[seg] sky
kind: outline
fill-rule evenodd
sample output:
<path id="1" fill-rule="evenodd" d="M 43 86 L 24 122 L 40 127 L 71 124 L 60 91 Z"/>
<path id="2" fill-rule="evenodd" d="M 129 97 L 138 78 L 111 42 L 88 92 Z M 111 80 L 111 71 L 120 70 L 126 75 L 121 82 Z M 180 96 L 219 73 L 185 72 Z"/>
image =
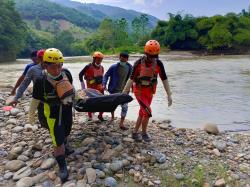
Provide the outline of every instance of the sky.
<path id="1" fill-rule="evenodd" d="M 250 5 L 250 0 L 73 0 L 78 1 L 89 3 L 105 4 L 108 5 L 117 6 L 122 8 L 135 10 L 141 12 L 150 14 L 160 19 L 167 20 L 167 13 L 173 13 L 175 14 L 180 12 L 184 14 L 191 14 L 195 16 L 212 16 L 218 14 L 224 15 L 229 12 L 233 12 L 238 13 L 243 9 L 248 9 Z"/>

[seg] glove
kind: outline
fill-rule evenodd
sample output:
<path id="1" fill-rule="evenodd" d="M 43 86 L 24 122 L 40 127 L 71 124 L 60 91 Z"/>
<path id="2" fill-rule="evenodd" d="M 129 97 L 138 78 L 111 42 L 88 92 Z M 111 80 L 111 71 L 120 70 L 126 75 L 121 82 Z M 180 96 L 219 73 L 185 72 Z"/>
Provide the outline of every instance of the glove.
<path id="1" fill-rule="evenodd" d="M 167 79 L 163 81 L 162 80 L 164 88 L 167 93 L 168 97 L 168 106 L 171 106 L 172 104 L 172 96 L 171 98 L 172 92 L 171 94 L 169 83 Z"/>
<path id="2" fill-rule="evenodd" d="M 28 115 L 28 119 L 30 124 L 33 125 L 35 122 L 35 114 L 38 106 L 40 102 L 39 100 L 32 98 L 32 101 L 31 99 Z"/>
<path id="3" fill-rule="evenodd" d="M 81 82 L 81 88 L 84 89 L 85 89 L 85 83 L 83 82 Z"/>
<path id="4" fill-rule="evenodd" d="M 127 94 L 129 94 L 131 86 L 132 86 L 133 82 L 133 80 L 129 79 L 126 84 L 122 92 L 122 93 Z"/>

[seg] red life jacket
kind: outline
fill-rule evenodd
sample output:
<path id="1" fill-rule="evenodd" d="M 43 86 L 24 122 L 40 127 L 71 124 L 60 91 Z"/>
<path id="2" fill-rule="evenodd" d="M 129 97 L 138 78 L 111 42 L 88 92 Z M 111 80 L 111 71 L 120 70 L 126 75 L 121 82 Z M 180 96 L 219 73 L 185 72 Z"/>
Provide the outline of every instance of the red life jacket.
<path id="1" fill-rule="evenodd" d="M 92 64 L 91 64 L 88 69 L 88 71 L 92 72 L 93 76 L 89 77 L 87 77 L 85 76 L 86 81 L 87 79 L 87 84 L 91 85 L 94 84 L 99 85 L 97 84 L 102 84 L 103 76 L 103 68 L 102 66 L 98 68 L 96 67 Z"/>

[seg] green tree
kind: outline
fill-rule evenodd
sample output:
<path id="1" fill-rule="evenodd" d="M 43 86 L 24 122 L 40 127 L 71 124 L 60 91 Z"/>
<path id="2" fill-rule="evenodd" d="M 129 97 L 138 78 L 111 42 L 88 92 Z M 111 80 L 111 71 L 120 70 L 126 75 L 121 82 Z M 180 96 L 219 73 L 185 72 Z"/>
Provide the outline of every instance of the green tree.
<path id="1" fill-rule="evenodd" d="M 59 33 L 60 31 L 60 25 L 58 21 L 54 19 L 53 19 L 50 24 L 51 32 L 55 35 Z"/>
<path id="2" fill-rule="evenodd" d="M 41 30 L 41 26 L 39 17 L 37 15 L 34 22 L 35 27 L 37 30 Z"/>
<path id="3" fill-rule="evenodd" d="M 59 49 L 61 50 L 64 55 L 71 55 L 72 52 L 71 49 L 72 44 L 75 42 L 74 38 L 71 32 L 69 31 L 64 31 L 60 32 L 60 33 L 56 35 L 55 40 L 54 46 Z"/>
<path id="4" fill-rule="evenodd" d="M 16 10 L 15 11 L 15 6 L 13 1 L 11 0 L 1 0 L 0 7 L 0 13 L 1 11 L 0 18 L 0 62 L 3 61 L 15 60 L 17 54 L 23 49 L 25 45 L 25 41 L 27 34 L 27 27 Z"/>

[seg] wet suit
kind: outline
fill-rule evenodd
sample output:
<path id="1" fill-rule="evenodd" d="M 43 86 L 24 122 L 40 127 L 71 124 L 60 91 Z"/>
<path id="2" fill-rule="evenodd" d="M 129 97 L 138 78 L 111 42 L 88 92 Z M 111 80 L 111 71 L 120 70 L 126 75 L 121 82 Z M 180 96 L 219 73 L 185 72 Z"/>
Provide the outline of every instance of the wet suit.
<path id="1" fill-rule="evenodd" d="M 58 97 L 55 89 L 50 82 L 46 79 L 46 75 L 43 75 L 42 78 L 37 79 L 37 80 L 34 85 L 33 92 L 33 98 L 34 98 L 41 101 L 38 107 L 38 118 L 42 126 L 48 129 L 49 129 L 50 135 L 52 139 L 52 142 L 55 147 L 59 146 L 63 144 L 66 138 L 70 133 L 73 119 L 72 118 L 72 104 L 67 105 L 63 105 L 59 98 Z M 73 80 L 71 74 L 68 70 L 65 69 L 61 70 L 65 73 L 69 80 L 72 85 Z M 55 80 L 59 80 L 63 79 L 63 78 L 62 74 Z M 61 111 L 60 113 L 60 109 L 61 107 Z"/>

